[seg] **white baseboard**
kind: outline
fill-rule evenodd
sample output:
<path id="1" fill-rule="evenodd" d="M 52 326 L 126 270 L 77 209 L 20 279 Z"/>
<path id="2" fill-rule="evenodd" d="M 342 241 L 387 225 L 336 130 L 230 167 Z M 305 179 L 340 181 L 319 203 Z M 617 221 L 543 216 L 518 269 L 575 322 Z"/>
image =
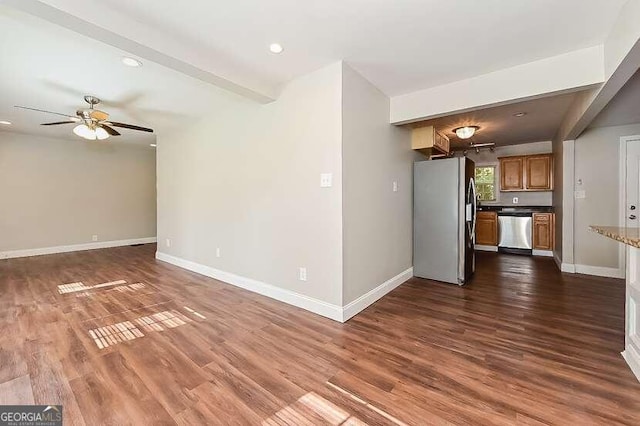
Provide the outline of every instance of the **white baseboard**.
<path id="1" fill-rule="evenodd" d="M 160 252 L 156 252 L 157 259 L 174 265 L 224 282 L 280 301 L 312 312 L 339 322 L 343 322 L 342 307 L 313 298 L 288 290 L 269 284 L 248 278 L 183 259 Z"/>
<path id="2" fill-rule="evenodd" d="M 552 251 L 546 250 L 534 250 L 536 249 L 532 250 L 532 255 L 535 256 L 550 257 L 554 257 L 554 253 Z"/>
<path id="3" fill-rule="evenodd" d="M 156 252 L 157 259 L 174 265 L 224 282 L 283 302 L 309 311 L 339 322 L 345 322 L 349 319 L 397 287 L 413 276 L 413 268 L 410 268 L 382 284 L 344 307 L 329 303 L 288 290 L 266 283 L 227 272 L 160 252 Z"/>
<path id="4" fill-rule="evenodd" d="M 142 238 L 110 241 L 94 242 L 81 244 L 58 246 L 42 248 L 17 250 L 0 252 L 0 259 L 18 258 L 69 252 L 89 250 L 99 249 L 140 244 L 157 243 L 157 237 L 148 237 Z"/>
<path id="5" fill-rule="evenodd" d="M 477 245 L 474 245 L 475 250 L 480 251 L 494 252 L 498 252 L 498 247 L 496 246 Z"/>
<path id="6" fill-rule="evenodd" d="M 564 263 L 562 263 L 561 266 L 561 272 L 570 273 L 576 273 L 576 268 L 574 264 Z"/>
<path id="7" fill-rule="evenodd" d="M 640 354 L 638 354 L 632 346 L 627 346 L 623 352 L 621 353 L 623 357 L 634 374 L 640 382 Z"/>
<path id="8" fill-rule="evenodd" d="M 343 322 L 344 322 L 351 318 L 408 280 L 413 277 L 413 266 L 385 282 L 362 296 L 351 302 L 343 307 Z"/>
<path id="9" fill-rule="evenodd" d="M 560 258 L 556 252 L 554 252 L 553 255 L 554 260 L 558 268 L 558 269 L 562 271 L 562 263 Z"/>
<path id="10" fill-rule="evenodd" d="M 604 277 L 623 279 L 625 278 L 625 271 L 618 268 L 603 267 L 575 264 L 575 273 L 582 274 Z"/>

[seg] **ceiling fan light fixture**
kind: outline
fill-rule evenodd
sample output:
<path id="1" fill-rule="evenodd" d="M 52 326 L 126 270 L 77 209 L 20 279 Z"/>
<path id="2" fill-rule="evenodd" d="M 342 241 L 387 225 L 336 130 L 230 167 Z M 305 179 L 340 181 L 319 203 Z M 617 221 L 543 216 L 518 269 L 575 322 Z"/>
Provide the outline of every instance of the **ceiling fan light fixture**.
<path id="1" fill-rule="evenodd" d="M 468 139 L 472 137 L 475 133 L 477 131 L 480 129 L 478 126 L 463 126 L 465 127 L 461 127 L 454 129 L 454 131 L 458 138 L 463 139 Z"/>
<path id="2" fill-rule="evenodd" d="M 97 127 L 95 130 L 95 135 L 98 140 L 103 140 L 109 138 L 110 135 L 108 133 L 105 129 L 101 127 Z"/>
<path id="3" fill-rule="evenodd" d="M 73 129 L 73 132 L 77 135 L 85 139 L 90 140 L 94 140 L 97 138 L 96 131 L 91 129 L 85 124 L 80 124 Z"/>

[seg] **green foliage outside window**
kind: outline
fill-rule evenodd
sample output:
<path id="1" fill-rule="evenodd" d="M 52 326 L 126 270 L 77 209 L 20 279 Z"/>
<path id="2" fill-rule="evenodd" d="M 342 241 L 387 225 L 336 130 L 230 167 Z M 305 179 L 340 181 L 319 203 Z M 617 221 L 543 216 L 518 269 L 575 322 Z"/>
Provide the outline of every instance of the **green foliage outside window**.
<path id="1" fill-rule="evenodd" d="M 496 201 L 496 195 L 495 166 L 485 166 L 483 167 L 476 167 L 475 172 L 475 182 L 479 201 Z"/>

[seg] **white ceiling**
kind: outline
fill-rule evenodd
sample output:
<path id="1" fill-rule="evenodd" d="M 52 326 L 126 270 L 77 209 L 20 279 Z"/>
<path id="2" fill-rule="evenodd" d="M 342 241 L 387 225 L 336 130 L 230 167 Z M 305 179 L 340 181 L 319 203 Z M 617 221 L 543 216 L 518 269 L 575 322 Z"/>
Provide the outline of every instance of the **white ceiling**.
<path id="1" fill-rule="evenodd" d="M 73 115 L 78 108 L 87 106 L 83 99 L 83 94 L 92 94 L 104 100 L 98 108 L 111 114 L 112 120 L 154 128 L 155 132 L 168 131 L 201 116 L 203 108 L 211 109 L 211 93 L 222 93 L 221 89 L 150 62 L 145 62 L 141 68 L 126 67 L 120 62 L 124 52 L 24 13 L 0 6 L 0 57 L 5 59 L 0 60 L 0 120 L 12 121 L 12 126 L 0 125 L 0 130 L 63 138 L 78 137 L 72 134 L 73 125 L 46 127 L 38 125 L 46 122 L 63 121 L 64 117 L 16 109 L 13 105 L 21 105 Z M 131 142 L 147 145 L 155 140 L 156 135 L 119 128 L 122 135 L 108 140 L 115 143 Z"/>
<path id="2" fill-rule="evenodd" d="M 636 71 L 633 77 L 629 80 L 591 124 L 590 128 L 600 127 L 615 126 L 640 123 L 640 71 Z"/>
<path id="3" fill-rule="evenodd" d="M 241 65 L 247 72 L 276 86 L 331 63 L 343 59 L 388 95 L 392 96 L 455 81 L 602 43 L 626 0 L 392 0 L 331 0 L 308 2 L 297 0 L 243 0 L 234 2 L 215 0 L 166 1 L 150 0 L 102 0 L 94 7 L 108 7 L 113 14 L 118 13 L 147 27 L 159 30 L 168 44 L 179 42 L 191 52 L 218 62 L 233 62 L 237 70 Z M 46 0 L 53 5 L 77 6 L 75 13 L 81 13 L 87 2 L 76 0 Z M 286 52 L 277 56 L 269 53 L 267 47 L 272 42 L 282 43 Z M 117 32 L 118 20 L 111 18 L 99 24 Z"/>
<path id="4" fill-rule="evenodd" d="M 538 99 L 448 116 L 413 124 L 412 126 L 434 125 L 437 130 L 449 137 L 453 148 L 462 149 L 470 143 L 486 143 L 495 142 L 497 146 L 512 145 L 516 144 L 551 140 L 557 131 L 570 105 L 574 99 L 576 93 L 570 93 L 542 98 Z M 481 128 L 472 138 L 465 141 L 458 139 L 452 129 L 469 125 L 475 125 Z M 525 117 L 517 117 L 513 115 L 520 112 L 526 112 Z"/>

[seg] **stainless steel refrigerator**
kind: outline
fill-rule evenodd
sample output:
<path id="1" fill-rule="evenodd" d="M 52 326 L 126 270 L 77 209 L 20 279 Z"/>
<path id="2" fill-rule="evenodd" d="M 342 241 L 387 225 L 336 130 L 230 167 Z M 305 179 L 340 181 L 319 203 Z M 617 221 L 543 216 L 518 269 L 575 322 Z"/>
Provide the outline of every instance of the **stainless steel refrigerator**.
<path id="1" fill-rule="evenodd" d="M 418 162 L 414 163 L 414 247 L 413 254 L 414 276 L 461 285 L 469 282 L 475 270 L 475 255 L 474 251 L 477 197 L 474 181 L 475 165 L 473 161 L 464 157 Z"/>

